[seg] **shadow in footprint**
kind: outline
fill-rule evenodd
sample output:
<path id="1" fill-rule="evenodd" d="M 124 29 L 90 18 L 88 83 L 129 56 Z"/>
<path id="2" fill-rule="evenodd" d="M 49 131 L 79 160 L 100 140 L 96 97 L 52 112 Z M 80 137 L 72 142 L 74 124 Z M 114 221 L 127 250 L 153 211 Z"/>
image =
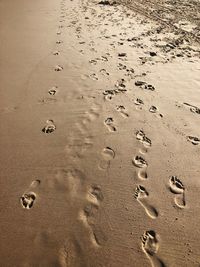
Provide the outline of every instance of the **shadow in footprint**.
<path id="1" fill-rule="evenodd" d="M 142 110 L 142 107 L 144 104 L 143 100 L 142 100 L 138 98 L 134 100 L 134 104 L 136 105 L 136 109 L 138 110 Z"/>
<path id="2" fill-rule="evenodd" d="M 147 167 L 148 165 L 145 159 L 140 156 L 135 156 L 132 161 L 132 162 L 136 167 L 141 168 Z"/>
<path id="3" fill-rule="evenodd" d="M 157 256 L 157 253 L 159 249 L 159 243 L 158 236 L 155 231 L 151 230 L 147 231 L 146 230 L 141 239 L 142 239 L 142 248 L 144 252 L 149 259 L 151 263 L 152 267 L 165 267 L 165 265 L 161 259 Z"/>
<path id="4" fill-rule="evenodd" d="M 142 169 L 141 168 L 138 172 L 138 178 L 142 180 L 144 180 L 148 179 L 148 176 L 146 171 Z"/>
<path id="5" fill-rule="evenodd" d="M 156 209 L 154 207 L 149 204 L 147 199 L 149 195 L 149 194 L 143 186 L 139 185 L 138 185 L 135 190 L 135 191 L 134 195 L 136 199 L 145 210 L 145 211 L 150 218 L 154 219 L 158 217 L 158 213 Z"/>
<path id="6" fill-rule="evenodd" d="M 200 139 L 197 137 L 191 136 L 187 136 L 187 141 L 191 142 L 193 145 L 197 145 L 200 144 Z"/>
<path id="7" fill-rule="evenodd" d="M 28 209 L 32 208 L 33 205 L 36 198 L 36 194 L 32 192 L 27 193 L 23 194 L 21 198 L 20 199 L 21 204 L 23 208 Z"/>
<path id="8" fill-rule="evenodd" d="M 20 202 L 23 208 L 27 209 L 31 209 L 33 206 L 36 199 L 36 193 L 35 193 L 31 191 L 28 191 L 30 190 L 37 187 L 40 183 L 40 180 L 34 180 L 30 185 L 27 191 L 26 189 L 27 192 L 24 193 L 20 198 Z"/>
<path id="9" fill-rule="evenodd" d="M 56 129 L 56 127 L 53 120 L 48 120 L 46 121 L 46 125 L 42 130 L 42 132 L 48 134 L 54 132 Z"/>
<path id="10" fill-rule="evenodd" d="M 150 147 L 151 145 L 151 140 L 147 137 L 146 137 L 145 133 L 141 130 L 140 130 L 136 132 L 136 139 L 140 141 L 145 147 Z"/>
<path id="11" fill-rule="evenodd" d="M 109 117 L 111 118 L 107 118 L 104 123 L 107 127 L 109 131 L 114 132 L 116 131 L 116 128 L 113 124 L 114 121 L 113 118 Z"/>
<path id="12" fill-rule="evenodd" d="M 59 65 L 56 65 L 54 69 L 54 70 L 58 72 L 63 70 L 63 67 Z"/>
<path id="13" fill-rule="evenodd" d="M 59 87 L 56 86 L 52 87 L 51 90 L 50 88 L 48 92 L 49 94 L 50 95 L 55 95 L 57 92 L 57 88 Z"/>
<path id="14" fill-rule="evenodd" d="M 126 113 L 125 108 L 124 106 L 120 105 L 116 107 L 117 111 L 121 113 L 122 116 L 126 118 L 130 116 L 128 115 L 130 114 Z"/>
<path id="15" fill-rule="evenodd" d="M 172 176 L 171 178 L 170 176 L 169 183 L 169 188 L 172 193 L 176 194 L 176 197 L 174 199 L 176 205 L 180 208 L 184 208 L 186 206 L 185 195 L 185 188 L 183 184 L 176 176 Z"/>

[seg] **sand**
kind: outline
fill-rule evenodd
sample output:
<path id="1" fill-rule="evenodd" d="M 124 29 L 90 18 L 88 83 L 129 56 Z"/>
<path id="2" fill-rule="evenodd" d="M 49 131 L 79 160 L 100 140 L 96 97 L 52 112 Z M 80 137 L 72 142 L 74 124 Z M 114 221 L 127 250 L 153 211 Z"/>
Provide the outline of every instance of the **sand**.
<path id="1" fill-rule="evenodd" d="M 1 213 L 0 228 L 0 267 L 139 267 L 143 266 L 200 267 L 200 230 L 199 226 L 200 216 L 200 177 L 199 168 L 200 134 L 199 128 L 200 110 L 199 3 L 195 1 L 130 1 L 120 2 L 85 0 L 40 0 L 34 1 L 16 0 L 0 0 L 0 117 L 1 121 L 0 141 L 1 149 L 0 162 L 1 180 L 0 209 Z"/>

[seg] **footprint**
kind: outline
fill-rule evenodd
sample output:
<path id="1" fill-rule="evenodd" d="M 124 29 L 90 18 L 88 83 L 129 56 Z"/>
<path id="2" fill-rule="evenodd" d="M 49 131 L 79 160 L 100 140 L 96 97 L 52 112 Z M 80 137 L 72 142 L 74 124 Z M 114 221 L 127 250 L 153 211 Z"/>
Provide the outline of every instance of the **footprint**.
<path id="1" fill-rule="evenodd" d="M 107 147 L 103 149 L 101 155 L 102 153 L 103 160 L 100 162 L 99 167 L 99 168 L 104 170 L 109 168 L 111 160 L 115 158 L 115 153 L 113 149 L 109 147 Z"/>
<path id="2" fill-rule="evenodd" d="M 103 195 L 101 188 L 99 185 L 92 185 L 89 191 L 90 194 L 94 196 L 97 200 L 97 201 L 101 201 L 99 202 L 103 201 L 104 198 Z"/>
<path id="3" fill-rule="evenodd" d="M 97 60 L 93 59 L 88 61 L 90 62 L 88 63 L 95 65 L 97 64 Z"/>
<path id="4" fill-rule="evenodd" d="M 105 70 L 107 69 L 101 69 L 100 72 L 102 75 L 109 76 L 110 74 Z"/>
<path id="5" fill-rule="evenodd" d="M 56 71 L 62 71 L 63 69 L 63 67 L 59 65 L 56 65 L 54 69 Z"/>
<path id="6" fill-rule="evenodd" d="M 117 81 L 115 85 L 115 86 L 118 90 L 123 91 L 125 90 L 126 91 L 125 87 L 126 89 L 125 80 L 123 79 L 121 79 Z"/>
<path id="7" fill-rule="evenodd" d="M 190 111 L 194 113 L 200 114 L 200 109 L 197 107 L 192 107 L 191 106 Z"/>
<path id="8" fill-rule="evenodd" d="M 145 84 L 144 87 L 144 89 L 152 91 L 155 91 L 155 87 L 153 85 L 149 84 Z"/>
<path id="9" fill-rule="evenodd" d="M 36 194 L 32 192 L 27 193 L 23 194 L 21 198 L 20 199 L 21 204 L 23 208 L 29 209 L 32 208 L 33 205 L 36 198 Z"/>
<path id="10" fill-rule="evenodd" d="M 180 208 L 184 208 L 186 206 L 185 195 L 185 188 L 183 184 L 176 176 L 172 176 L 171 178 L 170 176 L 169 183 L 169 187 L 171 192 L 177 195 L 174 200 L 176 205 Z"/>
<path id="11" fill-rule="evenodd" d="M 122 115 L 124 117 L 129 117 L 129 114 L 125 112 L 125 107 L 121 105 L 119 105 L 118 107 L 117 105 L 117 109 L 116 107 L 117 111 L 119 111 Z"/>
<path id="12" fill-rule="evenodd" d="M 106 100 L 110 100 L 108 101 L 112 100 L 113 96 L 112 94 L 108 94 L 104 96 L 105 101 Z"/>
<path id="13" fill-rule="evenodd" d="M 136 81 L 135 84 L 136 86 L 140 87 L 146 84 L 146 82 L 142 81 Z"/>
<path id="14" fill-rule="evenodd" d="M 106 236 L 103 232 L 95 222 L 95 216 L 99 210 L 100 204 L 103 200 L 104 199 L 102 191 L 100 186 L 98 185 L 94 185 L 92 186 L 91 186 L 86 196 L 86 199 L 88 202 L 84 208 L 84 209 L 79 212 L 79 218 L 88 230 L 89 235 L 92 243 L 95 247 L 98 247 L 104 244 L 107 240 Z"/>
<path id="15" fill-rule="evenodd" d="M 136 199 L 141 205 L 145 210 L 145 211 L 150 218 L 154 219 L 158 217 L 158 213 L 157 211 L 154 207 L 150 205 L 146 199 L 148 198 L 149 194 L 143 186 L 139 185 L 138 185 L 135 190 L 135 191 L 134 195 Z"/>
<path id="16" fill-rule="evenodd" d="M 136 132 L 136 139 L 140 141 L 140 142 L 144 144 L 145 147 L 150 147 L 151 145 L 151 140 L 147 137 L 146 137 L 145 133 L 141 130 L 140 130 Z"/>
<path id="17" fill-rule="evenodd" d="M 156 113 L 158 110 L 159 109 L 155 106 L 151 106 L 149 109 L 150 112 L 152 113 Z"/>
<path id="18" fill-rule="evenodd" d="M 149 110 L 151 113 L 157 113 L 158 112 L 158 108 L 155 106 L 151 106 Z M 163 115 L 159 113 L 158 116 L 160 116 L 162 119 Z"/>
<path id="19" fill-rule="evenodd" d="M 48 134 L 54 132 L 56 129 L 56 127 L 53 120 L 47 120 L 46 123 L 47 125 L 41 130 L 45 133 Z"/>
<path id="20" fill-rule="evenodd" d="M 158 236 L 155 231 L 151 230 L 147 231 L 145 231 L 141 239 L 142 239 L 142 248 L 144 252 L 149 259 L 151 263 L 152 267 L 165 267 L 165 265 L 162 260 L 158 258 L 157 253 L 159 249 L 159 241 Z"/>
<path id="21" fill-rule="evenodd" d="M 30 189 L 36 188 L 40 183 L 40 180 L 36 180 L 32 182 L 28 190 L 27 190 L 25 191 L 28 191 L 24 193 L 20 198 L 20 202 L 23 208 L 27 209 L 31 209 L 33 206 L 36 199 L 36 194 L 34 192 L 30 191 L 29 190 Z"/>
<path id="22" fill-rule="evenodd" d="M 90 74 L 89 77 L 93 80 L 98 80 L 98 78 L 96 74 L 94 73 L 92 74 Z"/>
<path id="23" fill-rule="evenodd" d="M 109 131 L 114 132 L 116 131 L 116 128 L 113 124 L 114 121 L 113 118 L 110 117 L 106 119 L 104 123 L 105 123 L 105 124 L 109 130 Z"/>
<path id="24" fill-rule="evenodd" d="M 144 180 L 148 179 L 148 176 L 146 171 L 141 169 L 138 171 L 138 178 L 142 180 Z"/>
<path id="25" fill-rule="evenodd" d="M 141 81 L 136 81 L 135 84 L 136 86 L 141 88 L 144 89 L 152 91 L 156 90 L 155 89 L 155 87 L 153 85 L 149 84 L 145 83 L 147 82 Z"/>
<path id="26" fill-rule="evenodd" d="M 144 106 L 144 104 L 143 100 L 142 100 L 138 98 L 134 101 L 134 104 L 140 108 L 141 110 L 142 106 L 143 104 Z"/>
<path id="27" fill-rule="evenodd" d="M 107 60 L 108 62 L 108 58 L 105 56 L 101 56 L 101 60 L 106 62 Z"/>
<path id="28" fill-rule="evenodd" d="M 57 88 L 59 87 L 56 86 L 54 87 L 53 87 L 50 89 L 49 89 L 48 93 L 51 95 L 55 95 L 57 92 Z"/>
<path id="29" fill-rule="evenodd" d="M 119 70 L 126 70 L 127 69 L 126 65 L 125 65 L 121 63 L 119 63 L 118 66 L 117 66 Z"/>
<path id="30" fill-rule="evenodd" d="M 145 159 L 144 160 L 141 156 L 138 156 L 134 157 L 132 161 L 135 166 L 139 168 L 142 168 L 147 167 L 148 164 L 147 163 Z"/>
<path id="31" fill-rule="evenodd" d="M 59 51 L 55 51 L 54 50 L 53 55 L 59 55 L 61 53 Z"/>
<path id="32" fill-rule="evenodd" d="M 187 136 L 187 140 L 193 144 L 193 145 L 197 145 L 200 144 L 200 139 L 197 137 L 191 136 Z"/>
<path id="33" fill-rule="evenodd" d="M 125 53 L 118 53 L 118 57 L 122 58 L 120 57 L 126 57 L 128 55 Z"/>

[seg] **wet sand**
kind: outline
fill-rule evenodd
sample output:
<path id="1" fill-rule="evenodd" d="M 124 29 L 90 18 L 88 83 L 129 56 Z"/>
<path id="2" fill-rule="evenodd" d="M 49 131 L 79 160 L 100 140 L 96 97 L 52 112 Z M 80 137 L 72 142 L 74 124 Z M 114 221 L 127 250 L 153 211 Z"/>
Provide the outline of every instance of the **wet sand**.
<path id="1" fill-rule="evenodd" d="M 195 1 L 191 1 L 189 8 L 178 9 L 181 5 L 164 2 L 160 2 L 165 8 L 149 1 L 116 2 L 84 0 L 14 1 L 4 0 L 0 2 L 0 86 L 1 100 L 0 110 L 1 128 L 0 139 L 1 151 L 0 162 L 1 180 L 0 208 L 1 212 L 0 229 L 1 242 L 0 249 L 0 266 L 5 267 L 99 267 L 162 266 L 179 267 L 200 266 L 199 193 L 200 189 L 199 170 L 200 135 L 199 127 L 200 105 L 200 71 L 198 21 L 196 17 Z M 183 11 L 185 22 L 177 14 Z"/>

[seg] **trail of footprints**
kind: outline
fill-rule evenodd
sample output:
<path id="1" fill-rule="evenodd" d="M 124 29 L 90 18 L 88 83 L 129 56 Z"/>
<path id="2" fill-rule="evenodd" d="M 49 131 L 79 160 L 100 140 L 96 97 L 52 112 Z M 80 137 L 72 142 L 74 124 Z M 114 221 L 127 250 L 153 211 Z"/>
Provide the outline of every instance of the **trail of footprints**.
<path id="1" fill-rule="evenodd" d="M 83 198 L 83 201 L 86 203 L 84 209 L 77 213 L 77 219 L 83 223 L 88 232 L 89 238 L 94 246 L 97 247 L 101 246 L 106 240 L 104 233 L 93 223 L 93 219 L 100 206 L 103 199 L 103 194 L 100 185 L 92 185 L 88 190 L 86 196 L 83 192 L 85 191 L 84 187 L 80 181 L 72 174 L 69 178 L 68 173 L 63 172 L 57 175 L 54 182 L 53 188 L 60 190 L 61 187 L 66 190 L 69 190 L 68 195 L 72 200 L 76 198 Z M 30 185 L 27 190 L 23 193 L 19 200 L 22 207 L 27 210 L 34 208 L 36 204 L 38 199 L 38 195 L 37 190 L 41 182 L 40 180 L 34 180 Z M 106 169 L 110 166 L 110 162 L 115 156 L 115 152 L 111 148 L 107 147 L 102 152 L 102 157 L 103 159 L 99 168 Z M 48 119 L 41 130 L 44 134 L 48 135 L 54 133 L 57 128 L 55 123 L 53 119 Z M 83 125 L 96 119 L 100 115 L 95 109 L 90 109 L 87 116 L 83 122 Z M 48 91 L 49 96 L 53 99 L 58 92 L 58 86 L 52 86 Z M 54 66 L 54 71 L 59 72 L 63 71 L 64 67 L 59 64 Z M 106 124 L 111 130 L 115 130 L 114 126 L 111 125 L 112 119 L 113 118 L 106 120 Z M 86 138 L 84 139 L 84 143 L 87 147 L 92 145 L 90 139 Z M 61 35 L 64 25 L 59 25 L 58 28 L 57 35 Z M 59 50 L 55 50 L 53 53 L 54 56 L 58 56 L 61 52 Z M 103 68 L 100 72 L 104 75 L 110 75 Z M 89 77 L 95 80 L 98 80 L 96 74 L 93 74 Z M 55 45 L 59 45 L 64 42 L 61 40 L 57 40 Z M 62 179 L 63 175 L 66 178 L 64 184 Z M 63 3 L 61 10 L 65 10 L 64 7 L 64 0 Z M 62 15 L 61 18 L 66 16 Z M 60 13 L 63 14 L 65 13 L 63 12 Z M 59 21 L 63 22 L 64 20 Z"/>
<path id="2" fill-rule="evenodd" d="M 141 239 L 142 239 L 141 245 L 144 252 L 148 258 L 152 266 L 153 267 L 159 266 L 160 267 L 165 267 L 164 263 L 157 255 L 160 243 L 158 234 L 153 230 L 149 230 L 144 233 Z M 149 197 L 149 193 L 143 185 L 139 184 L 136 187 L 134 194 L 135 198 L 144 210 L 148 216 L 152 219 L 156 219 L 159 215 L 159 213 L 155 207 L 149 203 L 148 199 Z M 183 184 L 180 179 L 175 176 L 171 176 L 169 179 L 168 186 L 169 190 L 175 195 L 174 200 L 176 207 L 181 209 L 185 208 L 186 204 L 185 193 L 185 188 Z M 133 165 L 140 170 L 142 169 L 143 174 L 141 176 L 141 171 L 138 172 L 138 178 L 145 180 L 148 178 L 146 170 L 148 166 L 147 161 L 140 155 L 136 155 L 132 161 Z M 152 145 L 151 139 L 147 137 L 143 130 L 136 131 L 136 139 L 143 144 L 146 149 L 145 154 Z"/>
<path id="3" fill-rule="evenodd" d="M 95 246 L 99 247 L 103 243 L 94 230 L 94 226 L 91 219 L 99 209 L 104 198 L 100 185 L 93 185 L 89 188 L 85 198 L 86 204 L 84 208 L 79 212 L 78 217 L 88 230 L 91 241 Z M 161 259 L 157 255 L 160 244 L 160 239 L 157 233 L 153 230 L 145 231 L 141 238 L 141 245 L 144 252 L 150 261 L 153 267 L 159 266 L 164 267 L 165 265 Z M 148 177 L 147 171 L 148 167 L 148 163 L 144 156 L 152 146 L 151 139 L 147 137 L 143 130 L 136 131 L 136 138 L 143 146 L 139 153 L 133 157 L 132 162 L 134 166 L 138 169 L 138 178 L 142 181 L 147 181 Z M 134 196 L 145 212 L 151 219 L 156 219 L 159 215 L 159 213 L 155 207 L 149 202 L 149 193 L 143 185 L 138 184 L 135 189 Z M 175 195 L 174 200 L 175 205 L 179 208 L 184 208 L 186 205 L 185 192 L 185 188 L 182 182 L 175 175 L 169 178 L 168 186 L 170 191 Z M 40 183 L 40 180 L 34 180 L 29 187 L 20 198 L 20 204 L 25 209 L 32 209 L 37 201 L 37 195 L 35 192 Z M 106 147 L 102 150 L 101 155 L 102 159 L 99 164 L 99 168 L 103 170 L 108 170 L 112 161 L 115 157 L 115 151 L 110 147 Z M 117 81 L 114 89 L 104 91 L 104 96 L 106 100 L 111 100 L 115 95 L 127 92 L 126 91 L 126 83 L 124 79 Z M 56 125 L 52 119 L 48 119 L 42 129 L 43 134 L 52 134 L 56 129 Z M 113 117 L 107 117 L 104 122 L 104 123 L 110 133 L 118 131 L 117 130 Z M 152 85 L 142 81 L 136 81 L 134 85 L 144 90 L 154 91 L 155 87 Z M 124 105 L 116 105 L 116 111 L 118 112 L 125 118 L 130 117 Z M 127 68 L 125 64 L 119 63 L 118 66 L 119 70 L 126 70 L 126 76 L 132 76 L 135 71 L 131 68 Z M 187 140 L 193 144 L 196 145 L 200 144 L 200 139 L 193 136 L 188 136 Z M 48 94 L 53 97 L 58 93 L 58 86 L 54 86 L 48 90 Z M 60 23 L 64 22 L 65 15 L 65 8 L 64 1 L 62 1 L 61 10 Z M 107 56 L 102 56 L 102 58 L 93 59 L 89 60 L 91 64 L 96 65 L 99 60 L 104 61 L 108 61 Z M 143 99 L 135 98 L 134 103 L 139 109 L 144 105 Z M 163 115 L 158 113 L 158 108 L 152 105 L 149 109 L 149 112 L 158 114 L 161 118 Z M 62 30 L 65 26 L 61 23 L 58 27 L 57 35 L 62 37 Z M 54 71 L 59 72 L 63 71 L 64 67 L 59 64 L 54 66 Z M 96 73 L 93 73 L 88 76 L 93 80 L 97 81 L 98 77 Z M 126 53 L 119 53 L 118 58 L 123 61 L 126 57 Z M 100 73 L 106 77 L 110 75 L 105 69 L 101 69 Z M 60 50 L 54 50 L 53 55 L 57 56 L 61 54 Z M 59 46 L 64 42 L 61 39 L 56 41 L 56 45 Z M 80 33 L 80 29 L 77 28 L 77 33 Z M 92 112 L 90 116 L 96 116 Z M 82 42 L 83 45 L 86 42 Z"/>

